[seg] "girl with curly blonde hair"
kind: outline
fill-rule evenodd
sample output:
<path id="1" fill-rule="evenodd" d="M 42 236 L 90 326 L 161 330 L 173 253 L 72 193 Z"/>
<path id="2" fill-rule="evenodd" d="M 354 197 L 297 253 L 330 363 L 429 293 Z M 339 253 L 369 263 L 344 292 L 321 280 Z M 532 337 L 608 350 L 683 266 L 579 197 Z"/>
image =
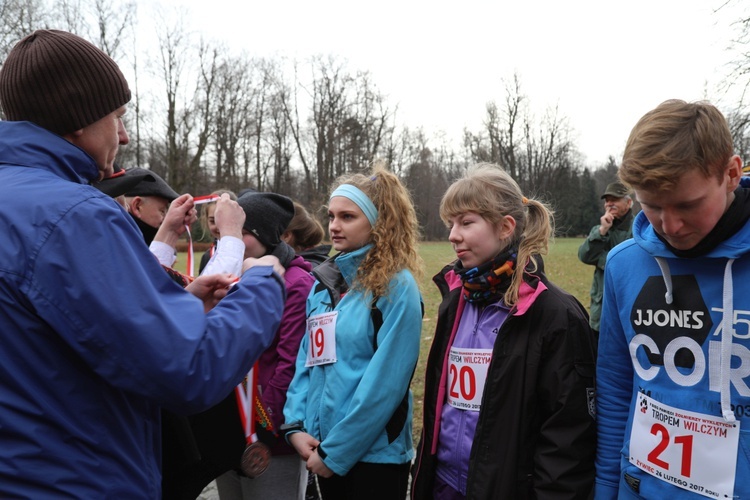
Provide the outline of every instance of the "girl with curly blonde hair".
<path id="1" fill-rule="evenodd" d="M 329 200 L 329 232 L 336 254 L 313 270 L 316 280 L 307 302 L 307 333 L 299 351 L 295 376 L 287 394 L 284 433 L 313 473 L 317 473 L 322 496 L 327 499 L 403 499 L 406 494 L 410 464 L 414 454 L 411 433 L 412 398 L 409 385 L 418 358 L 422 317 L 421 297 L 415 276 L 421 275 L 421 263 L 418 253 L 418 226 L 415 211 L 408 192 L 398 178 L 381 164 L 376 164 L 371 175 L 356 174 L 338 179 Z"/>

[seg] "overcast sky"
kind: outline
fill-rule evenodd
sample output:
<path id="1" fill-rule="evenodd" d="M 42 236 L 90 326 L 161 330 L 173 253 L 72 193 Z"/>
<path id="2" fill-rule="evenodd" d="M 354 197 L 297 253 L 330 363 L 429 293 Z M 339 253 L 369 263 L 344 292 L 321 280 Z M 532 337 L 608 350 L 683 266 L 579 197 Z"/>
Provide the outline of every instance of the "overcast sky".
<path id="1" fill-rule="evenodd" d="M 641 115 L 669 97 L 691 100 L 707 98 L 719 104 L 725 97 L 716 89 L 727 74 L 731 53 L 727 50 L 733 33 L 731 23 L 743 8 L 738 0 L 715 13 L 726 0 L 524 0 L 506 1 L 465 0 L 461 2 L 390 0 L 367 2 L 336 0 L 280 0 L 272 1 L 200 0 L 162 0 L 163 4 L 182 5 L 190 12 L 191 27 L 250 55 L 304 57 L 313 54 L 335 54 L 348 60 L 350 69 L 370 70 L 374 81 L 393 104 L 399 105 L 398 122 L 413 127 L 422 126 L 430 135 L 440 131 L 458 139 L 464 127 L 479 130 L 487 101 L 504 99 L 504 81 L 518 73 L 524 93 L 538 110 L 557 105 L 575 131 L 577 144 L 591 166 L 600 166 L 611 154 L 619 159 L 629 131 Z"/>

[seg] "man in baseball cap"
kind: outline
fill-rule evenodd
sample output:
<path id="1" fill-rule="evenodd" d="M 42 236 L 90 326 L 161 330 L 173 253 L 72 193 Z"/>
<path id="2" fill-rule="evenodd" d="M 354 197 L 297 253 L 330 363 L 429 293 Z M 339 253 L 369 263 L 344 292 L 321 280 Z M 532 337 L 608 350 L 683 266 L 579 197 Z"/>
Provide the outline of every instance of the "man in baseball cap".
<path id="1" fill-rule="evenodd" d="M 135 224 L 111 198 L 89 184 L 112 175 L 118 148 L 129 141 L 122 119 L 131 93 L 117 63 L 91 43 L 71 33 L 40 29 L 17 42 L 0 70 L 0 104 L 8 120 L 0 122 L 0 229 L 7 244 L 0 246 L 0 371 L 0 498 L 159 498 L 161 494 L 161 455 L 160 408 L 185 415 L 207 409 L 232 391 L 274 337 L 284 306 L 283 269 L 271 255 L 248 262 L 232 293 L 213 307 L 234 279 L 228 275 L 201 276 L 188 287 L 192 294 L 173 284 L 146 246 Z M 217 220 L 227 217 L 221 204 L 214 213 Z"/>
<path id="2" fill-rule="evenodd" d="M 140 168 L 136 168 L 129 171 L 134 175 L 149 175 L 155 180 L 151 183 L 145 179 L 132 187 L 125 192 L 126 207 L 143 234 L 146 244 L 150 245 L 163 222 L 170 207 L 170 203 L 179 197 L 178 193 L 160 176 L 154 172 Z M 191 204 L 190 211 L 194 212 Z"/>
<path id="3" fill-rule="evenodd" d="M 590 291 L 590 324 L 598 339 L 604 284 L 604 269 L 608 252 L 618 244 L 632 237 L 632 232 L 631 228 L 634 216 L 631 209 L 633 202 L 630 189 L 618 180 L 607 185 L 605 190 L 601 197 L 604 201 L 604 213 L 600 218 L 600 224 L 593 227 L 588 236 L 579 248 L 578 255 L 580 262 L 595 266 L 594 274 Z"/>

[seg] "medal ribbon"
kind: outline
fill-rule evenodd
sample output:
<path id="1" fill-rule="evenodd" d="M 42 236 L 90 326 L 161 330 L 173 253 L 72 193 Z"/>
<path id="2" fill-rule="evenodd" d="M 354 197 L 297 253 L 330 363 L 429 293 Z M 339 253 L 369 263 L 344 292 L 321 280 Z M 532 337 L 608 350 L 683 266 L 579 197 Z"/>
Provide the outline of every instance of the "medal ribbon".
<path id="1" fill-rule="evenodd" d="M 187 259 L 186 268 L 186 272 L 189 277 L 194 277 L 193 254 L 193 246 L 191 234 L 189 226 L 185 225 L 187 235 L 188 245 Z"/>
<path id="2" fill-rule="evenodd" d="M 193 262 L 194 258 L 193 244 L 189 226 L 187 224 L 186 227 L 188 243 L 187 262 L 186 266 L 187 268 L 187 275 L 194 278 L 194 266 Z M 221 196 L 211 194 L 193 198 L 193 204 L 198 205 L 217 201 Z"/>
<path id="3" fill-rule="evenodd" d="M 259 404 L 259 398 L 257 394 L 257 387 L 258 379 L 257 375 L 258 369 L 257 361 L 248 374 L 244 381 L 236 386 L 235 391 L 237 399 L 240 418 L 242 422 L 247 444 L 251 444 L 259 440 L 255 431 L 255 419 L 253 416 L 253 407 L 250 401 L 255 401 Z"/>

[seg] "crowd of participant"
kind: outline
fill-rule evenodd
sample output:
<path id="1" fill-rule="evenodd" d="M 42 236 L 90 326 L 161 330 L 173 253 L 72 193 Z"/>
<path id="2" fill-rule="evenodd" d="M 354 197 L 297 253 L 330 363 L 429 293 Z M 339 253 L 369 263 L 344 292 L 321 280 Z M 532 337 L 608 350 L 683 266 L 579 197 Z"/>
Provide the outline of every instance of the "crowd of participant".
<path id="1" fill-rule="evenodd" d="M 750 269 L 750 201 L 725 117 L 709 102 L 666 101 L 644 115 L 630 133 L 617 180 L 604 190 L 605 212 L 579 249 L 580 261 L 595 266 L 590 311 L 545 275 L 544 261 L 554 230 L 552 208 L 529 195 L 497 164 L 474 165 L 443 194 L 439 209 L 456 256 L 432 279 L 443 297 L 437 311 L 425 311 L 419 284 L 422 277 L 417 216 L 407 188 L 385 163 L 375 161 L 370 171 L 336 178 L 326 204 L 329 245 L 321 222 L 302 205 L 279 193 L 218 190 L 203 198 L 177 193 L 155 172 L 115 164 L 119 148 L 130 141 L 122 120 L 132 93 L 116 63 L 88 41 L 64 31 L 38 30 L 17 43 L 0 69 L 0 198 L 0 227 L 5 240 L 0 255 L 0 498 L 141 498 L 194 499 L 214 479 L 221 499 L 433 499 L 744 498 L 750 495 L 750 386 L 750 349 L 746 279 Z M 177 242 L 199 218 L 212 243 L 201 259 L 198 276 L 174 269 Z M 413 385 L 424 316 L 437 317 L 425 370 L 421 436 L 412 436 Z M 632 215 L 633 196 L 643 209 Z"/>

